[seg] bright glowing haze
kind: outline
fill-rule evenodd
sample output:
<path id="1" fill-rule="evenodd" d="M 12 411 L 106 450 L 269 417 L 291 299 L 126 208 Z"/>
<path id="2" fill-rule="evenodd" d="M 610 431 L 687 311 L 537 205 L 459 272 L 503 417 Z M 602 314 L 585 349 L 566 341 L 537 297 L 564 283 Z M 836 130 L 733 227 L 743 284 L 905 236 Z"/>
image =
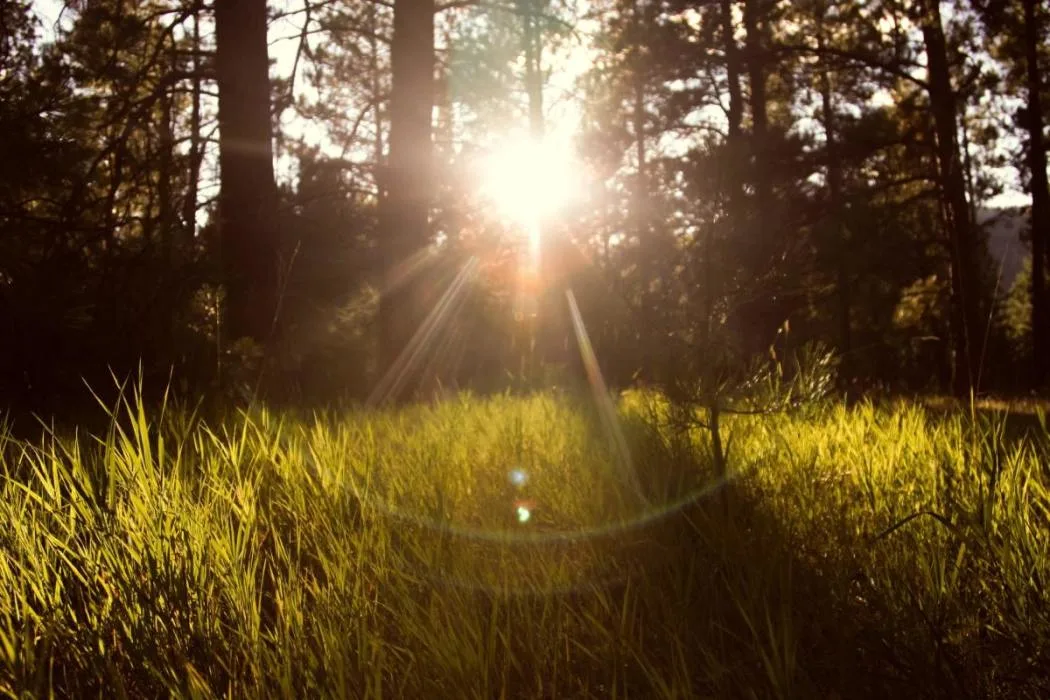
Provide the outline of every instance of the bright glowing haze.
<path id="1" fill-rule="evenodd" d="M 540 142 L 524 137 L 516 137 L 500 142 L 481 159 L 479 191 L 496 209 L 500 215 L 511 222 L 529 229 L 557 215 L 579 197 L 584 186 L 581 166 L 572 153 L 572 145 L 548 140 Z"/>

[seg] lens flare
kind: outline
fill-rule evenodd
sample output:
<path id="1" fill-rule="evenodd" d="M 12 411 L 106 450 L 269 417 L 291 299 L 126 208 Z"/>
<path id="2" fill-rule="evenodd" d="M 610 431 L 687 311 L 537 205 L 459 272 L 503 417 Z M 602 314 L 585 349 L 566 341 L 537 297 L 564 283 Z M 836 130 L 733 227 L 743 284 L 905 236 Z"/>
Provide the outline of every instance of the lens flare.
<path id="1" fill-rule="evenodd" d="M 520 137 L 507 140 L 490 151 L 482 160 L 480 170 L 481 194 L 491 202 L 502 216 L 523 227 L 531 242 L 539 223 L 557 214 L 578 197 L 582 189 L 581 166 L 574 157 L 571 144 Z"/>
<path id="2" fill-rule="evenodd" d="M 365 404 L 369 406 L 376 406 L 395 397 L 412 371 L 418 364 L 424 352 L 428 349 L 436 331 L 458 311 L 466 297 L 465 290 L 476 276 L 478 268 L 478 259 L 472 256 L 464 265 L 387 372 L 379 381 Z"/>
<path id="3" fill-rule="evenodd" d="M 569 289 L 566 294 L 573 326 L 576 335 L 581 356 L 597 405 L 603 428 L 609 441 L 620 468 L 622 477 L 631 486 L 643 503 L 647 501 L 642 491 L 618 417 L 616 408 L 613 403 L 603 377 L 573 291 Z"/>
<path id="4" fill-rule="evenodd" d="M 515 514 L 519 523 L 523 524 L 529 521 L 535 508 L 535 504 L 533 500 L 517 499 L 513 505 Z"/>

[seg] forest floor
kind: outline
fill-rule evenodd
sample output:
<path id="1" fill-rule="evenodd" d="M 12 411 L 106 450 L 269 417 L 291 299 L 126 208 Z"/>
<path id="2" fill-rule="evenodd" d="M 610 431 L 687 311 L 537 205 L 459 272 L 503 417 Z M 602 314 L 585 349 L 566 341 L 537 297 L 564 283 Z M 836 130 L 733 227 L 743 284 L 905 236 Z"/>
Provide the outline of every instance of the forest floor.
<path id="1" fill-rule="evenodd" d="M 523 698 L 1050 697 L 1050 433 L 1038 410 L 1022 432 L 995 406 L 980 411 L 906 403 L 817 404 L 789 414 L 729 418 L 724 428 L 732 476 L 715 479 L 707 433 L 673 427 L 660 397 L 636 393 L 621 398 L 615 422 L 571 396 L 548 393 L 528 397 L 460 398 L 394 412 L 291 416 L 256 410 L 208 424 L 177 408 L 149 413 L 132 400 L 121 408 L 108 431 L 23 441 L 0 429 L 0 693 L 72 696 Z"/>

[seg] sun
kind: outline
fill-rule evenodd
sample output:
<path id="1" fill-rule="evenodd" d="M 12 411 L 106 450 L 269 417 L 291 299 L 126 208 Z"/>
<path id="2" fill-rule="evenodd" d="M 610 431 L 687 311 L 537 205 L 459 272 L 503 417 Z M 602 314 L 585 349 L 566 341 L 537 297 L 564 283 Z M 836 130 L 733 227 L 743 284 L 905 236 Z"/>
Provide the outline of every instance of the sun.
<path id="1" fill-rule="evenodd" d="M 522 137 L 503 140 L 492 149 L 481 159 L 479 191 L 492 204 L 500 216 L 533 235 L 532 231 L 553 219 L 581 196 L 584 184 L 581 164 L 575 157 L 571 143 Z"/>

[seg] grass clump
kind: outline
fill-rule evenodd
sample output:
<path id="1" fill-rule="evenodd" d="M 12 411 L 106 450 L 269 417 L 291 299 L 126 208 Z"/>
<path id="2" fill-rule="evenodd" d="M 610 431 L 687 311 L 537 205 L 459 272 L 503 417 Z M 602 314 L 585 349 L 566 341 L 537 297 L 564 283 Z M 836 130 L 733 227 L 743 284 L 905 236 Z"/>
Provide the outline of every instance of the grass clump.
<path id="1" fill-rule="evenodd" d="M 247 697 L 681 698 L 690 697 L 1045 697 L 1050 688 L 1048 432 L 1008 433 L 1004 415 L 935 410 L 912 404 L 813 407 L 793 414 L 726 417 L 723 429 L 732 443 L 730 484 L 716 482 L 706 433 L 673 425 L 659 397 L 633 393 L 619 402 L 620 439 L 610 440 L 596 411 L 571 397 L 549 393 L 527 397 L 461 398 L 395 412 L 283 416 L 256 409 L 210 425 L 170 407 L 151 415 L 134 399 L 123 403 L 104 435 L 48 433 L 31 443 L 0 430 L 0 689 L 5 695 Z M 623 445 L 641 488 L 622 478 Z M 728 516 L 711 496 L 722 488 L 732 496 Z"/>

